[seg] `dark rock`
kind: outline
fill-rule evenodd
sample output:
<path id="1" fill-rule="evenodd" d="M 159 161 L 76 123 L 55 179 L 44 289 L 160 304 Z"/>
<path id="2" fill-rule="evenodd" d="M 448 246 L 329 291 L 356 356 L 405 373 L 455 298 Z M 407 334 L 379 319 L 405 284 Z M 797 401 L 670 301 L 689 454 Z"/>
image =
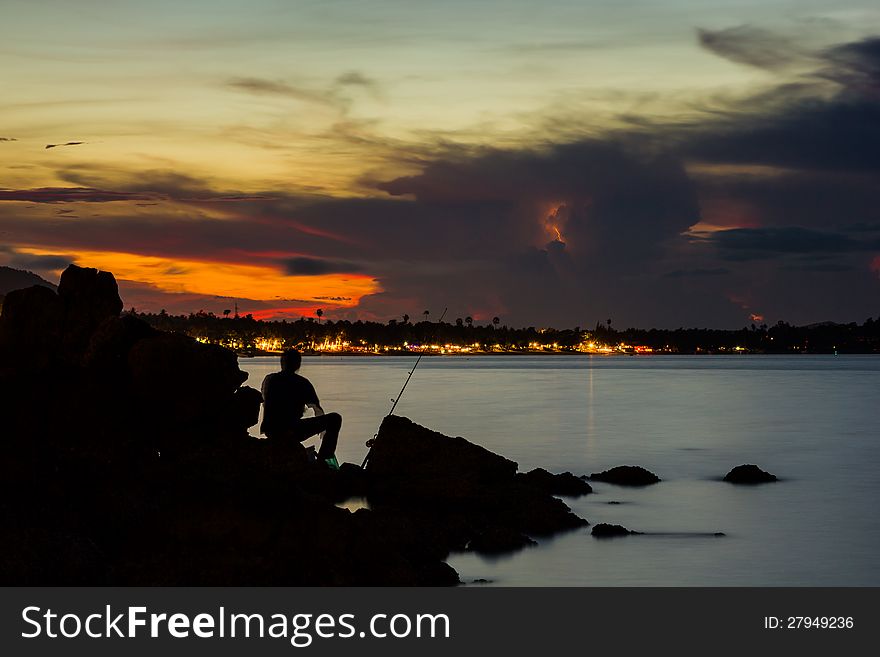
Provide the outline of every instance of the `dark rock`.
<path id="1" fill-rule="evenodd" d="M 436 486 L 446 490 L 452 483 L 467 486 L 513 480 L 518 464 L 460 437 L 452 438 L 417 425 L 410 420 L 399 416 L 387 416 L 383 421 L 371 452 L 368 468 L 371 477 L 393 487 L 398 481 L 410 487 L 419 486 L 425 494 L 431 494 Z"/>
<path id="2" fill-rule="evenodd" d="M 466 546 L 467 550 L 485 555 L 498 555 L 517 551 L 527 547 L 537 545 L 536 541 L 521 533 L 503 527 L 493 526 L 477 532 Z"/>
<path id="3" fill-rule="evenodd" d="M 71 264 L 62 274 L 58 288 L 58 294 L 64 309 L 64 323 L 61 347 L 64 354 L 69 360 L 74 361 L 82 357 L 88 346 L 92 335 L 99 325 L 109 318 L 118 317 L 123 307 L 115 277 L 110 273 L 91 268 L 82 268 Z"/>
<path id="4" fill-rule="evenodd" d="M 656 483 L 662 481 L 655 474 L 639 466 L 628 466 L 624 465 L 615 467 L 605 471 L 591 474 L 590 479 L 625 486 L 644 486 Z"/>
<path id="5" fill-rule="evenodd" d="M 230 411 L 230 421 L 235 428 L 245 431 L 258 423 L 261 406 L 263 400 L 261 392 L 245 385 L 234 390 L 232 404 Z"/>
<path id="6" fill-rule="evenodd" d="M 588 523 L 574 514 L 562 501 L 517 475 L 515 463 L 461 438 L 451 438 L 420 426 L 405 418 L 390 415 L 382 423 L 366 469 L 369 481 L 368 498 L 373 509 L 393 509 L 428 519 L 440 534 L 436 540 L 448 550 L 460 549 L 480 536 L 485 537 L 486 545 L 523 543 L 519 536 L 545 536 L 582 526 Z"/>
<path id="7" fill-rule="evenodd" d="M 604 523 L 594 525 L 591 531 L 592 536 L 599 538 L 609 538 L 621 536 L 625 536 L 639 533 L 631 531 L 620 525 Z"/>
<path id="8" fill-rule="evenodd" d="M 58 351 L 61 335 L 63 315 L 63 306 L 56 293 L 50 289 L 43 286 L 32 287 L 13 291 L 6 295 L 0 320 L 0 367 L 39 369 L 46 367 L 54 358 Z"/>
<path id="9" fill-rule="evenodd" d="M 744 464 L 733 468 L 723 479 L 724 481 L 739 484 L 752 484 L 773 482 L 777 481 L 777 477 L 774 475 L 761 469 L 757 465 L 751 464 Z"/>
<path id="10" fill-rule="evenodd" d="M 549 494 L 576 497 L 591 493 L 593 488 L 585 481 L 569 472 L 558 474 L 553 474 L 542 468 L 538 468 L 526 473 L 517 473 L 517 478 L 524 483 L 537 488 Z"/>
<path id="11" fill-rule="evenodd" d="M 128 354 L 138 341 L 160 334 L 145 322 L 130 314 L 119 317 L 110 317 L 100 324 L 92 334 L 83 357 L 83 365 L 105 376 L 124 376 L 127 366 Z"/>
<path id="12" fill-rule="evenodd" d="M 233 403 L 235 391 L 248 375 L 239 369 L 236 354 L 222 347 L 200 343 L 188 336 L 166 333 L 138 341 L 128 354 L 128 366 L 134 400 L 144 413 L 144 418 L 154 424 L 167 425 L 171 424 L 192 425 L 196 424 L 215 425 L 226 416 L 229 405 Z"/>

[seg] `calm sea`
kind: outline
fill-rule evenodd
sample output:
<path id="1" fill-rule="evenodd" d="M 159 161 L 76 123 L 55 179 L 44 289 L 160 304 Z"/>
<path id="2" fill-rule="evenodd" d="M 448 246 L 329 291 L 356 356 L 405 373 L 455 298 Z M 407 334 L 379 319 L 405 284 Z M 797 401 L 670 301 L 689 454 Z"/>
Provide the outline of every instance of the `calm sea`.
<path id="1" fill-rule="evenodd" d="M 449 561 L 467 582 L 481 577 L 497 585 L 654 586 L 832 586 L 880 586 L 880 356 L 663 356 L 657 357 L 492 356 L 424 358 L 396 412 L 439 432 L 462 436 L 518 462 L 521 470 L 542 467 L 555 472 L 591 473 L 622 464 L 644 465 L 664 481 L 639 490 L 594 482 L 595 494 L 565 501 L 588 521 L 616 523 L 647 534 L 603 541 L 592 538 L 588 528 L 563 535 L 509 557 L 491 560 L 469 554 L 453 555 Z M 306 357 L 301 372 L 314 382 L 325 408 L 344 414 L 339 459 L 360 463 L 365 453 L 364 441 L 373 436 L 415 359 L 390 357 Z M 719 480 L 730 468 L 752 462 L 782 478 L 782 482 L 754 487 L 733 486 Z M 276 366 L 276 358 L 240 359 L 255 388 Z"/>

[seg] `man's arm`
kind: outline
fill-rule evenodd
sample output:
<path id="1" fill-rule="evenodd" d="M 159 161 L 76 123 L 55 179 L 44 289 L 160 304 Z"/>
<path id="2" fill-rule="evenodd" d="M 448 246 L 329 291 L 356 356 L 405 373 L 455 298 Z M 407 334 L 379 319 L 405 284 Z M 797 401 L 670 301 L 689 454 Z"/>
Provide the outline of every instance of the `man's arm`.
<path id="1" fill-rule="evenodd" d="M 311 403 L 306 406 L 313 410 L 316 417 L 326 414 L 323 409 L 319 403 Z"/>

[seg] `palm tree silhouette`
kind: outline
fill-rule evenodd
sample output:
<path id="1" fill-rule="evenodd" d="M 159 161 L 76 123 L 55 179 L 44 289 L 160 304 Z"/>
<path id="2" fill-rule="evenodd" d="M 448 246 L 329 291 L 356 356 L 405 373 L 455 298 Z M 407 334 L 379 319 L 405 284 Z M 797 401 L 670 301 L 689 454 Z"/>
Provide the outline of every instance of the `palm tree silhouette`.
<path id="1" fill-rule="evenodd" d="M 465 318 L 465 323 L 469 326 L 467 327 L 472 328 L 473 320 L 474 319 L 470 316 L 469 316 Z"/>
<path id="2" fill-rule="evenodd" d="M 493 328 L 497 329 L 497 327 L 500 322 L 500 318 L 496 316 L 492 318 L 492 322 Z"/>
<path id="3" fill-rule="evenodd" d="M 318 318 L 318 323 L 320 324 L 322 316 L 323 316 L 324 312 L 323 310 L 319 308 L 319 309 L 316 310 L 316 314 Z"/>
<path id="4" fill-rule="evenodd" d="M 430 313 L 430 311 L 428 310 L 424 310 L 423 313 L 426 322 L 427 320 L 428 322 L 428 317 Z"/>
<path id="5" fill-rule="evenodd" d="M 403 314 L 403 316 L 402 316 L 404 324 L 406 324 L 408 323 L 410 318 L 408 314 Z"/>

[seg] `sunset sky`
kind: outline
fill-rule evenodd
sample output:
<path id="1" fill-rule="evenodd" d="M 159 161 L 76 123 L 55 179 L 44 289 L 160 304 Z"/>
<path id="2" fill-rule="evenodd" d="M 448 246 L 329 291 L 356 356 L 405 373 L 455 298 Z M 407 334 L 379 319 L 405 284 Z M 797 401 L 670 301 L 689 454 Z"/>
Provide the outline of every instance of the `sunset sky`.
<path id="1" fill-rule="evenodd" d="M 739 327 L 754 321 L 861 321 L 880 312 L 880 8 L 875 1 L 519 1 L 188 0 L 120 1 L 3 0 L 0 39 L 0 264 L 30 270 L 54 282 L 68 262 L 114 271 L 127 307 L 178 313 L 238 307 L 261 318 L 296 318 L 322 307 L 328 319 L 419 317 L 424 309 L 516 325 L 590 326 L 613 317 L 614 325 Z"/>

